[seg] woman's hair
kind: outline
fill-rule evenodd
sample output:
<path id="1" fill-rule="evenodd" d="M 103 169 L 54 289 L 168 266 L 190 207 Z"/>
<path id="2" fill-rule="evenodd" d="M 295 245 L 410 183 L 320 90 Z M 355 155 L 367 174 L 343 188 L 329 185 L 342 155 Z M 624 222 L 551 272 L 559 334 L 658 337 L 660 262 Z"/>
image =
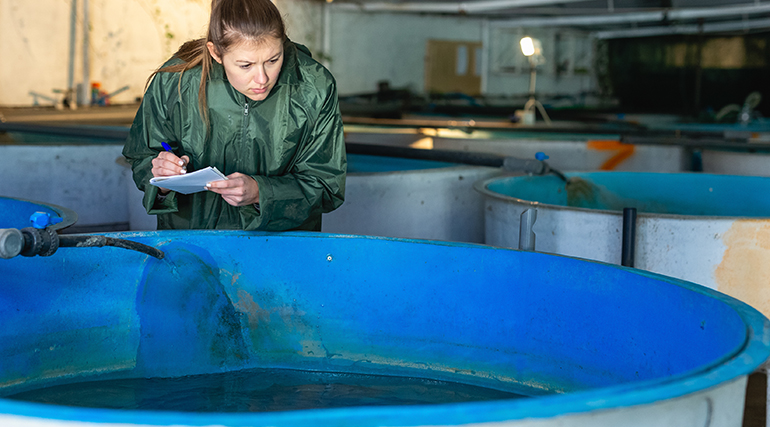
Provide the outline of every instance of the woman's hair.
<path id="1" fill-rule="evenodd" d="M 284 41 L 286 37 L 284 22 L 276 6 L 269 0 L 212 0 L 210 20 L 206 38 L 185 42 L 173 56 L 184 62 L 159 68 L 151 74 L 147 81 L 147 85 L 158 72 L 180 72 L 179 86 L 181 91 L 182 73 L 201 64 L 202 71 L 199 89 L 199 107 L 203 120 L 208 123 L 208 112 L 206 96 L 206 86 L 212 67 L 212 58 L 207 47 L 207 42 L 212 42 L 215 50 L 220 58 L 232 47 L 244 42 L 259 42 L 270 36 L 277 38 Z"/>

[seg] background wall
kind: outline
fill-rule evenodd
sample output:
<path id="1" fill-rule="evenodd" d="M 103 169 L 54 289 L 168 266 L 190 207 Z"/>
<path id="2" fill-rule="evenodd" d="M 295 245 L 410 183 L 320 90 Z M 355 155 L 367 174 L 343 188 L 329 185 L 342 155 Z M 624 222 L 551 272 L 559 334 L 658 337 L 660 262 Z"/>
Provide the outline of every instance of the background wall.
<path id="1" fill-rule="evenodd" d="M 377 81 L 389 80 L 392 87 L 407 88 L 419 93 L 424 91 L 426 45 L 429 39 L 460 41 L 481 41 L 482 21 L 474 18 L 430 17 L 406 14 L 353 12 L 349 11 L 337 11 L 332 7 L 330 32 L 331 48 L 329 53 L 330 59 L 330 69 L 337 79 L 340 93 L 347 94 L 377 91 Z"/>
<path id="2" fill-rule="evenodd" d="M 275 0 L 286 21 L 290 38 L 310 48 L 316 58 L 324 61 L 336 77 L 341 95 L 376 91 L 378 81 L 389 80 L 392 87 L 409 89 L 418 93 L 424 92 L 426 51 L 428 40 L 466 41 L 483 43 L 482 93 L 495 96 L 525 95 L 529 87 L 529 69 L 518 48 L 518 40 L 525 29 L 491 28 L 485 20 L 472 17 L 451 17 L 410 14 L 358 12 L 311 0 Z M 87 77 L 89 82 L 99 82 L 107 94 L 129 86 L 111 100 L 115 103 L 131 103 L 142 95 L 146 78 L 185 41 L 203 36 L 206 28 L 211 0 L 88 0 L 88 56 Z M 71 57 L 74 83 L 84 83 L 83 47 L 84 27 L 83 0 L 78 0 L 75 27 L 74 54 L 70 53 L 72 0 L 38 0 L 31 2 L 0 0 L 0 43 L 6 48 L 0 71 L 0 106 L 53 105 L 46 97 L 60 99 L 64 96 L 53 92 L 68 87 Z M 538 93 L 578 94 L 596 88 L 588 66 L 579 71 L 579 61 L 590 64 L 592 51 L 587 34 L 542 30 L 534 32 L 543 39 L 547 61 L 538 74 Z"/>
<path id="3" fill-rule="evenodd" d="M 67 62 L 69 22 L 56 17 L 69 16 L 69 7 L 67 2 L 57 1 L 38 2 L 49 3 L 46 7 L 40 7 L 37 2 L 27 2 L 3 0 L 0 3 L 0 45 L 4 46 L 3 60 L 0 69 L 0 103 L 6 105 L 31 104 L 32 98 L 27 92 L 35 90 L 51 95 L 51 88 L 65 88 L 67 76 Z"/>
<path id="4" fill-rule="evenodd" d="M 417 93 L 424 93 L 426 50 L 428 40 L 481 42 L 487 58 L 482 71 L 482 93 L 491 96 L 511 96 L 528 94 L 530 71 L 527 59 L 522 55 L 519 45 L 520 38 L 527 35 L 542 39 L 546 63 L 538 68 L 537 89 L 538 93 L 574 95 L 596 90 L 595 78 L 592 72 L 594 57 L 593 41 L 587 31 L 493 27 L 486 20 L 472 17 L 429 16 L 416 14 L 359 12 L 335 8 L 332 2 L 330 34 L 330 68 L 337 79 L 341 94 L 375 92 L 378 80 L 389 80 L 392 87 L 408 88 Z"/>
<path id="5" fill-rule="evenodd" d="M 99 82 L 108 94 L 128 84 L 129 89 L 115 97 L 114 102 L 130 102 L 143 93 L 144 82 L 151 72 L 185 40 L 201 36 L 205 28 L 209 5 L 208 0 L 125 0 L 121 1 L 89 0 L 88 45 L 90 81 Z M 12 0 L 0 0 L 0 42 L 5 48 L 3 64 L 0 68 L 0 105 L 32 105 L 35 97 L 29 94 L 30 90 L 48 96 L 55 96 L 53 89 L 67 89 L 70 58 L 71 2 L 62 0 L 38 0 L 31 2 Z M 83 0 L 78 2 L 75 30 L 74 83 L 83 83 Z M 39 99 L 40 104 L 50 103 Z"/>
<path id="6" fill-rule="evenodd" d="M 597 87 L 594 71 L 595 56 L 594 41 L 588 32 L 568 29 L 534 28 L 510 28 L 502 26 L 492 26 L 488 40 L 489 50 L 489 71 L 487 77 L 487 92 L 491 94 L 513 95 L 526 93 L 529 87 L 530 69 L 528 59 L 521 53 L 519 42 L 523 36 L 535 37 L 541 41 L 546 62 L 538 67 L 536 92 L 554 95 L 576 96 L 595 91 Z"/>

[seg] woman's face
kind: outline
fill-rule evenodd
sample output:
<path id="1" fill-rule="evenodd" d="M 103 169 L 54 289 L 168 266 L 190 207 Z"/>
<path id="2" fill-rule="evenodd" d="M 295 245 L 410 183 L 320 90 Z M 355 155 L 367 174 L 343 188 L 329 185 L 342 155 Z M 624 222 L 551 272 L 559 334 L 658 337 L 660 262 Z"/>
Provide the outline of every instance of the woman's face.
<path id="1" fill-rule="evenodd" d="M 220 56 L 215 52 L 213 43 L 209 42 L 208 47 L 210 53 L 217 62 L 223 65 L 228 79 L 234 88 L 251 100 L 258 101 L 264 100 L 276 84 L 283 62 L 283 44 L 281 39 L 269 36 L 257 42 L 245 42 L 234 46 Z"/>

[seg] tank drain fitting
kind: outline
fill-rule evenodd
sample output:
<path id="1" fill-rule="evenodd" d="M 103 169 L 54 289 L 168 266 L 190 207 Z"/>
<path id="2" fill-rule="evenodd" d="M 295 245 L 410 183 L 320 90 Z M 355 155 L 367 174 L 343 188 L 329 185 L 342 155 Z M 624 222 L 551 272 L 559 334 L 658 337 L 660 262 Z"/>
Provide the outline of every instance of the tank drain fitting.
<path id="1" fill-rule="evenodd" d="M 555 175 L 565 182 L 568 182 L 568 180 L 564 174 L 557 170 L 551 167 L 546 161 L 549 157 L 549 156 L 542 152 L 538 152 L 535 154 L 535 158 L 539 165 L 534 168 L 524 169 L 525 172 L 537 175 L 545 175 L 550 173 Z"/>

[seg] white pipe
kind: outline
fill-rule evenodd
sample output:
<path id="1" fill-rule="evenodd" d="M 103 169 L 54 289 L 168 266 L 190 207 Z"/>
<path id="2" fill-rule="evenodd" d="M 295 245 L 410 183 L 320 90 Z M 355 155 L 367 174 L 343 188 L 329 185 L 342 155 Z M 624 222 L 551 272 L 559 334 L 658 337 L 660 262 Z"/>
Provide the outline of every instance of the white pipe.
<path id="1" fill-rule="evenodd" d="M 89 5 L 89 0 L 83 0 L 83 77 L 80 97 L 83 105 L 90 105 L 90 65 L 89 46 L 90 42 Z"/>
<path id="2" fill-rule="evenodd" d="M 322 47 L 324 56 L 321 59 L 321 63 L 328 69 L 330 69 L 331 39 L 331 10 L 329 3 L 323 3 L 323 36 Z"/>
<path id="3" fill-rule="evenodd" d="M 591 34 L 598 39 L 610 39 L 640 37 L 646 37 L 676 34 L 693 34 L 722 32 L 745 31 L 755 29 L 770 29 L 770 18 L 764 19 L 734 21 L 697 25 L 662 26 L 624 30 L 600 31 Z"/>
<path id="4" fill-rule="evenodd" d="M 545 26 L 581 26 L 606 25 L 630 23 L 654 22 L 663 20 L 667 14 L 661 11 L 655 11 L 653 12 L 643 12 L 609 15 L 579 16 L 570 16 L 546 18 L 535 18 L 493 22 L 494 26 L 500 28 L 533 28 Z"/>
<path id="5" fill-rule="evenodd" d="M 75 51 L 76 35 L 77 13 L 77 0 L 71 0 L 70 29 L 69 52 L 67 86 L 65 90 L 70 91 L 73 89 L 74 83 L 74 73 Z"/>
<path id="6" fill-rule="evenodd" d="M 501 28 L 535 27 L 548 26 L 580 26 L 603 25 L 630 23 L 655 22 L 665 19 L 674 20 L 695 19 L 770 13 L 770 4 L 762 4 L 760 5 L 735 6 L 674 10 L 646 12 L 641 12 L 606 15 L 580 16 L 571 16 L 547 18 L 534 18 L 503 21 L 494 21 L 493 26 Z"/>
<path id="7" fill-rule="evenodd" d="M 364 2 L 359 4 L 345 3 L 333 3 L 334 7 L 346 10 L 407 12 L 459 13 L 479 13 L 514 8 L 563 3 L 581 2 L 586 0 L 481 0 L 483 1 L 459 2 L 441 2 L 431 3 L 427 2 L 421 3 L 417 2 L 411 3 L 407 2 L 401 3 L 377 2 Z"/>
<path id="8" fill-rule="evenodd" d="M 554 26 L 579 25 L 592 25 L 609 23 L 646 22 L 662 20 L 665 16 L 668 20 L 687 19 L 693 19 L 715 17 L 758 14 L 770 12 L 770 4 L 755 3 L 741 6 L 728 6 L 674 10 L 603 15 L 523 19 L 494 22 L 495 27 L 510 27 L 550 25 Z M 489 12 L 506 9 L 583 1 L 585 0 L 483 0 L 470 2 L 437 2 L 433 3 L 409 2 L 398 3 L 382 2 L 344 3 L 333 3 L 333 7 L 346 10 L 411 12 L 458 13 L 478 13 Z"/>
<path id="9" fill-rule="evenodd" d="M 482 95 L 487 94 L 488 88 L 489 59 L 490 39 L 491 41 L 490 32 L 490 26 L 487 18 L 482 21 L 482 58 L 480 58 L 481 62 L 480 90 Z"/>
<path id="10" fill-rule="evenodd" d="M 670 19 L 692 19 L 741 15 L 747 15 L 765 13 L 770 12 L 770 4 L 752 4 L 754 5 L 718 7 L 708 8 L 686 9 L 671 11 L 668 15 Z"/>

